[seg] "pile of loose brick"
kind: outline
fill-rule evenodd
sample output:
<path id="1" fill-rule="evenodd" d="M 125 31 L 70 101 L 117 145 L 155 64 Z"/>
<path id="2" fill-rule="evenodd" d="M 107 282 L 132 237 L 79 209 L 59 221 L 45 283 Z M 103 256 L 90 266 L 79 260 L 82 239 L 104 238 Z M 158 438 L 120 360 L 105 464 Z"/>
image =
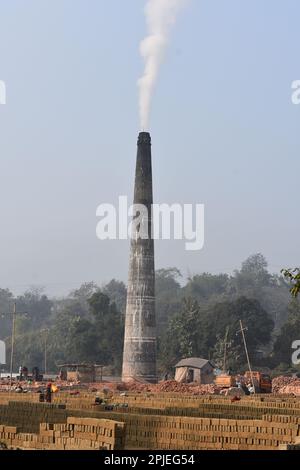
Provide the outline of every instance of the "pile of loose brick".
<path id="1" fill-rule="evenodd" d="M 292 394 L 300 396 L 300 379 L 296 377 L 291 377 L 280 376 L 273 379 L 272 386 L 272 388 L 273 392 L 285 394 L 289 394 L 294 393 Z"/>
<path id="2" fill-rule="evenodd" d="M 195 384 L 179 383 L 174 380 L 169 380 L 167 381 L 163 381 L 156 384 L 142 383 L 134 381 L 127 383 L 123 383 L 119 384 L 118 388 L 123 391 L 144 392 L 151 392 L 158 393 L 162 392 L 175 393 L 188 393 L 191 395 L 200 395 L 215 394 L 219 393 L 220 389 L 213 384 L 205 384 L 199 385 Z"/>

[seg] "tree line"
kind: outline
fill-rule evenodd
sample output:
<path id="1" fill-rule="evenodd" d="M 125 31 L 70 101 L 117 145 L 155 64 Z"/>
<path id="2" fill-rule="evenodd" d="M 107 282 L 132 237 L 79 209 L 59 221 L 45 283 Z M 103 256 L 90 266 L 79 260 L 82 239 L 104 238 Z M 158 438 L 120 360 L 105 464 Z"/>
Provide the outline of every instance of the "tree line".
<path id="1" fill-rule="evenodd" d="M 251 360 L 255 367 L 268 367 L 275 372 L 298 372 L 297 365 L 291 363 L 293 341 L 300 339 L 300 309 L 299 300 L 290 296 L 290 280 L 287 276 L 269 273 L 267 260 L 260 253 L 249 257 L 232 275 L 204 273 L 192 275 L 184 283 L 181 273 L 177 268 L 161 269 L 156 272 L 156 306 L 158 341 L 158 363 L 161 377 L 167 372 L 172 373 L 174 365 L 183 357 L 199 356 L 210 359 L 219 367 L 223 367 L 224 346 L 227 345 L 227 367 L 238 372 L 246 369 L 246 359 L 241 338 L 238 332 L 240 319 L 247 328 L 246 334 Z M 28 313 L 17 315 L 14 365 L 16 370 L 19 365 L 25 365 L 29 368 L 36 366 L 43 372 L 45 347 L 47 351 L 47 371 L 57 372 L 60 364 L 71 362 L 90 362 L 105 365 L 109 374 L 119 375 L 121 371 L 126 300 L 126 287 L 124 283 L 115 279 L 100 287 L 93 282 L 86 283 L 62 299 L 49 298 L 41 289 L 32 289 L 17 297 L 7 289 L 0 289 L 0 312 L 11 312 L 12 304 L 16 300 L 18 310 Z M 10 353 L 11 315 L 0 316 L 0 338 L 6 342 L 8 358 Z"/>

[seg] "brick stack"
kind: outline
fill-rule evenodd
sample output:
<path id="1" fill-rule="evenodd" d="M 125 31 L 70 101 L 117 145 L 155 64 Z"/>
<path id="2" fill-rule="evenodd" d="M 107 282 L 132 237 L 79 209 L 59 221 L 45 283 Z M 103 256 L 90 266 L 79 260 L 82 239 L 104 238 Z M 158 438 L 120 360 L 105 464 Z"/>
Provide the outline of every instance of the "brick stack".
<path id="1" fill-rule="evenodd" d="M 9 426 L 10 425 L 17 427 L 21 432 L 28 433 L 39 433 L 39 424 L 42 422 L 65 423 L 68 415 L 64 405 L 42 404 L 38 403 L 16 402 L 9 402 L 9 405 L 0 405 L 0 424 Z"/>
<path id="2" fill-rule="evenodd" d="M 103 449 L 110 450 L 123 449 L 125 441 L 125 424 L 105 419 L 81 418 L 69 417 L 66 424 L 51 424 L 45 423 L 40 425 L 40 437 L 46 449 L 75 450 L 99 450 Z"/>
<path id="3" fill-rule="evenodd" d="M 5 444 L 10 449 L 59 450 L 120 450 L 124 448 L 125 438 L 125 424 L 105 419 L 100 419 L 78 418 L 69 417 L 66 424 L 60 424 L 40 423 L 40 434 L 26 433 L 18 432 L 17 427 L 0 425 L 0 441 Z"/>
<path id="4" fill-rule="evenodd" d="M 299 425 L 294 423 L 286 424 L 264 420 L 240 420 L 181 417 L 152 416 L 124 414 L 120 418 L 125 421 L 127 426 L 126 439 L 126 448 L 135 449 L 161 449 L 194 450 L 198 449 L 213 450 L 278 450 L 280 445 L 295 444 L 296 438 L 299 434 Z M 116 419 L 117 413 L 108 413 L 111 419 Z"/>
<path id="5" fill-rule="evenodd" d="M 45 404 L 25 402 L 11 402 L 7 405 L 0 405 L 1 440 L 16 448 L 34 448 L 63 449 L 86 448 L 91 449 L 124 447 L 128 449 L 230 449 L 242 450 L 297 448 L 300 438 L 300 399 L 293 397 L 282 398 L 270 395 L 250 397 L 245 397 L 241 401 L 232 403 L 228 397 L 212 396 L 200 397 L 161 393 L 158 397 L 152 394 L 130 394 L 124 397 L 116 396 L 111 401 L 114 405 L 113 410 L 106 410 L 102 406 L 93 406 L 95 395 L 88 393 L 71 397 L 66 393 L 60 393 L 54 396 L 58 404 Z M 126 423 L 126 438 L 124 443 L 124 427 L 121 423 Z M 128 408 L 123 407 L 126 401 Z M 28 398 L 23 393 L 23 399 Z"/>
<path id="6" fill-rule="evenodd" d="M 27 393 L 5 392 L 0 392 L 0 404 L 8 404 L 8 402 L 14 400 L 12 401 L 36 403 L 39 402 L 39 394 L 37 393 Z"/>

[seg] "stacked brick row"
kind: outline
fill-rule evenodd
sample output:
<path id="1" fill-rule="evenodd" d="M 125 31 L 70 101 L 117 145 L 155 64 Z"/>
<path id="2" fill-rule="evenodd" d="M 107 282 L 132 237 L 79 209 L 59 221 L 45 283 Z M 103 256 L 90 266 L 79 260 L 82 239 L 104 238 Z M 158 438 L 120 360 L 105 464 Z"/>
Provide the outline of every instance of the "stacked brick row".
<path id="1" fill-rule="evenodd" d="M 0 405 L 0 424 L 4 425 L 17 427 L 21 432 L 28 433 L 39 433 L 39 425 L 41 422 L 66 423 L 68 415 L 67 411 L 63 405 L 58 405 L 23 402 L 9 402 L 9 405 Z"/>
<path id="2" fill-rule="evenodd" d="M 153 408 L 157 409 L 174 408 L 198 408 L 204 404 L 217 404 L 222 405 L 231 404 L 231 397 L 212 396 L 206 397 L 185 396 L 187 395 L 179 396 L 168 396 L 167 394 L 164 396 L 158 396 L 143 394 L 138 395 L 129 395 L 123 398 L 122 398 L 130 407 L 141 408 Z M 264 407 L 275 406 L 278 408 L 283 408 L 298 409 L 300 413 L 300 400 L 294 397 L 289 398 L 285 397 L 285 399 L 268 396 L 258 397 L 243 397 L 242 401 L 243 405 L 254 407 Z M 115 404 L 120 402 L 120 397 L 114 396 L 111 402 Z"/>
<path id="3" fill-rule="evenodd" d="M 125 424 L 104 419 L 77 418 L 69 417 L 66 424 L 40 423 L 40 434 L 26 433 L 18 432 L 17 427 L 0 425 L 0 441 L 6 445 L 9 449 L 60 450 L 120 450 L 124 448 L 125 438 Z"/>
<path id="4" fill-rule="evenodd" d="M 5 392 L 0 392 L 0 404 L 8 404 L 8 402 L 13 400 L 14 401 L 22 402 L 27 401 L 25 402 L 35 403 L 39 402 L 39 394 L 37 393 L 27 393 Z"/>
<path id="5" fill-rule="evenodd" d="M 120 405 L 130 397 L 131 403 L 127 409 L 120 407 L 108 412 L 97 406 L 91 410 L 85 409 L 87 400 L 91 400 L 94 395 L 72 397 L 67 407 L 56 405 L 12 402 L 8 406 L 0 405 L 0 423 L 7 429 L 3 429 L 4 437 L 14 443 L 15 448 L 22 446 L 15 441 L 25 442 L 24 448 L 70 449 L 77 448 L 110 448 L 111 442 L 104 440 L 100 437 L 114 439 L 114 448 L 124 448 L 124 428 L 121 423 L 126 423 L 126 434 L 125 449 L 181 449 L 185 450 L 208 449 L 254 450 L 259 449 L 296 449 L 300 439 L 300 400 L 291 397 L 284 400 L 267 396 L 248 399 L 243 399 L 239 402 L 231 403 L 230 399 L 222 397 L 166 397 L 165 407 L 157 406 L 154 396 L 141 395 L 126 397 L 119 397 Z M 111 436 L 96 431 L 98 420 L 109 420 L 119 423 Z M 117 428 L 123 428 L 123 442 L 118 433 Z M 14 433 L 14 427 L 18 429 L 17 437 L 6 436 Z M 53 423 L 44 425 L 40 428 L 39 423 Z M 72 408 L 75 401 L 77 409 Z M 157 397 L 161 403 L 163 397 Z"/>
<path id="6" fill-rule="evenodd" d="M 240 420 L 201 418 L 136 415 L 124 414 L 121 419 L 126 422 L 126 449 L 173 449 L 194 450 L 198 449 L 213 450 L 277 450 L 283 445 L 296 444 L 299 433 L 299 425 L 294 423 L 283 424 L 282 422 L 273 422 L 269 420 Z M 117 413 L 110 413 L 108 417 L 116 419 Z"/>
<path id="7" fill-rule="evenodd" d="M 240 419 L 248 420 L 255 419 L 261 419 L 263 415 L 269 414 L 274 416 L 279 415 L 296 416 L 294 417 L 300 416 L 300 408 L 284 408 L 278 407 L 273 404 L 270 406 L 259 404 L 252 405 L 243 403 L 232 404 L 227 402 L 222 404 L 218 403 L 212 403 L 202 404 L 198 407 L 188 408 L 177 406 L 173 404 L 172 408 L 166 407 L 167 408 L 139 407 L 132 407 L 134 406 L 125 407 L 121 404 L 112 410 L 116 413 L 120 413 L 124 415 L 137 414 L 156 416 L 170 416 L 179 417 L 181 416 L 215 418 Z M 79 403 L 75 408 L 69 408 L 73 411 L 83 412 L 86 408 L 80 408 Z M 93 406 L 94 412 L 101 412 L 105 409 L 101 406 Z"/>

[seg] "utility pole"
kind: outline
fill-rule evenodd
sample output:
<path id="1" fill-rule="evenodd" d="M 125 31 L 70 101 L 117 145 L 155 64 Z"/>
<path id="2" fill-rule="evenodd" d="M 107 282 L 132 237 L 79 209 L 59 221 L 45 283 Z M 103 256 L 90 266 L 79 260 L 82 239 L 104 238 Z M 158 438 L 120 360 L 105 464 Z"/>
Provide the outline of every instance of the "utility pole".
<path id="1" fill-rule="evenodd" d="M 16 314 L 16 305 L 15 301 L 13 305 L 12 320 L 12 328 L 11 347 L 10 368 L 10 390 L 12 387 L 12 382 L 13 366 L 14 348 L 15 332 Z"/>
<path id="2" fill-rule="evenodd" d="M 48 374 L 47 373 L 47 341 L 48 337 L 49 329 L 44 329 L 40 331 L 42 332 L 40 333 L 45 333 L 44 340 L 44 375 Z"/>
<path id="3" fill-rule="evenodd" d="M 12 327 L 11 342 L 11 346 L 10 365 L 10 389 L 12 389 L 12 381 L 13 369 L 14 351 L 15 337 L 16 317 L 18 314 L 22 314 L 26 315 L 26 312 L 17 312 L 16 306 L 16 302 L 14 302 L 13 306 L 13 310 L 12 312 L 4 313 L 0 316 L 8 315 L 12 315 Z"/>
<path id="4" fill-rule="evenodd" d="M 229 346 L 229 343 L 227 343 L 228 335 L 229 331 L 229 327 L 227 327 L 226 330 L 224 344 L 224 351 L 223 368 L 223 372 L 226 373 L 226 369 L 227 351 L 227 346 Z"/>
<path id="5" fill-rule="evenodd" d="M 244 346 L 248 364 L 251 380 L 254 393 L 256 392 L 255 387 L 254 381 L 253 374 L 250 362 L 248 350 L 245 336 L 244 331 L 246 331 L 249 329 L 246 327 L 244 328 L 241 319 L 240 322 L 240 329 L 237 333 L 237 334 L 241 333 L 242 335 Z"/>

